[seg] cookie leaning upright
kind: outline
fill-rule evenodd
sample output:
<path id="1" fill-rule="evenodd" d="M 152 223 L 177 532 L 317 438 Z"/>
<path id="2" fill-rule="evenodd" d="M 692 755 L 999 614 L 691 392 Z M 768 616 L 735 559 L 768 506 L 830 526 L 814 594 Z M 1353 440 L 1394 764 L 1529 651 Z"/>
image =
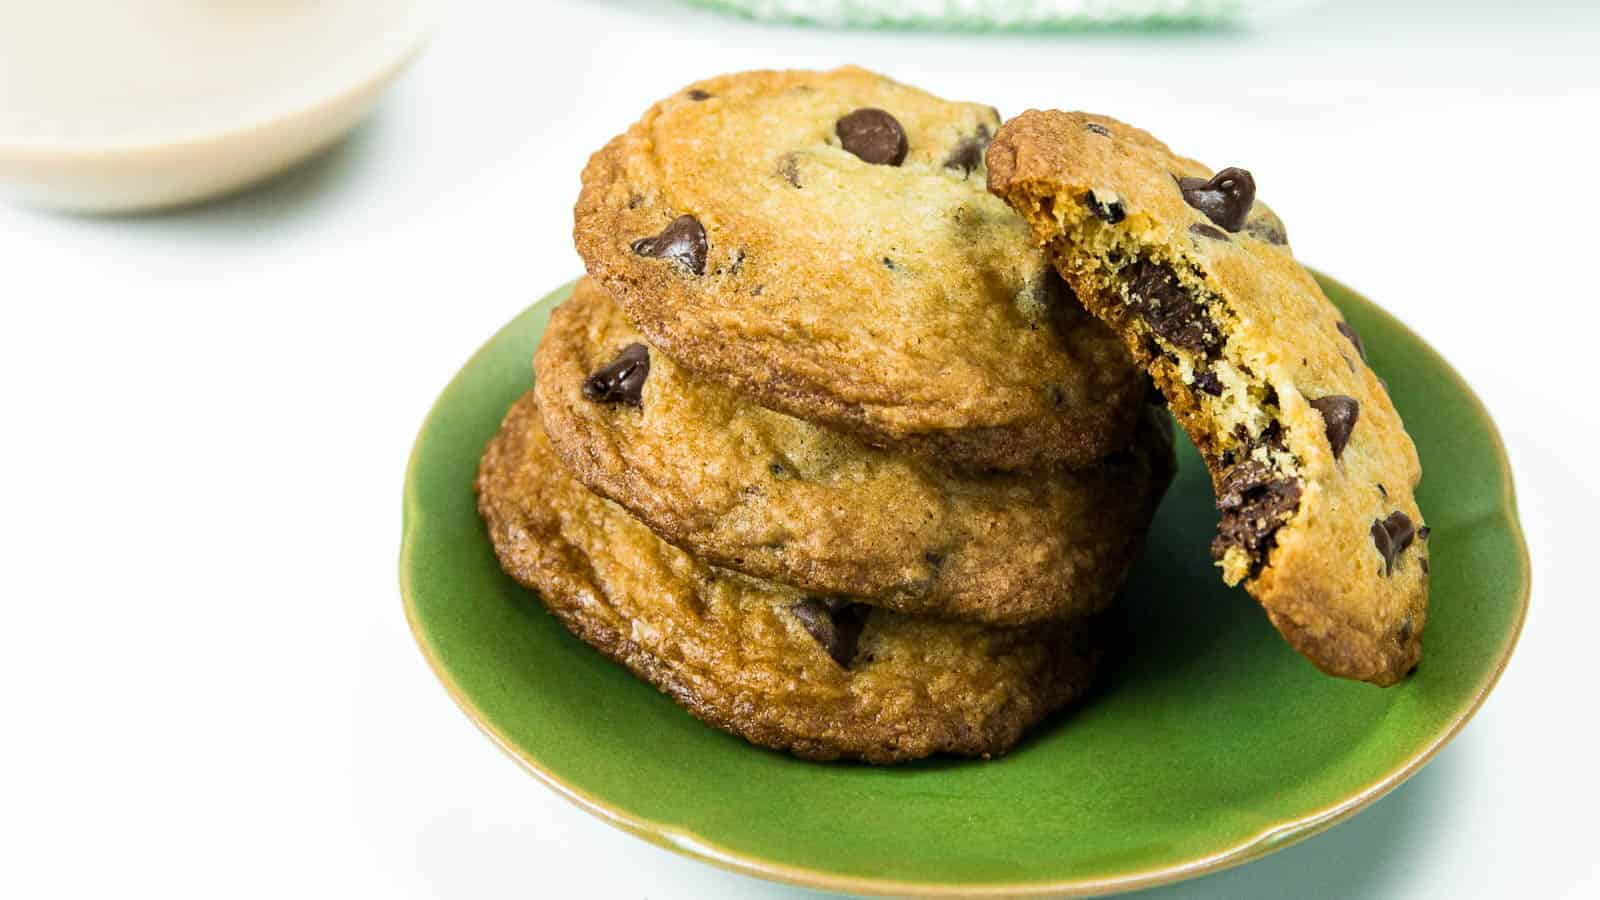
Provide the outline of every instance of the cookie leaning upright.
<path id="1" fill-rule="evenodd" d="M 1254 179 L 1242 169 L 1211 170 L 1174 153 L 1149 134 L 1104 116 L 1031 110 L 1001 127 L 987 153 L 989 187 L 1028 220 L 1039 242 L 1086 306 L 1123 336 L 1139 363 L 1148 369 L 1207 462 L 1223 513 L 1213 551 L 1230 585 L 1242 581 L 1290 643 L 1327 673 L 1386 685 L 1400 681 L 1420 660 L 1428 591 L 1427 530 L 1413 495 L 1421 474 L 1416 450 L 1380 381 L 1366 364 L 1360 340 L 1289 250 L 1283 225 L 1266 205 L 1254 202 Z"/>
<path id="2" fill-rule="evenodd" d="M 749 72 L 703 81 L 662 101 L 589 161 L 575 213 L 575 240 L 588 268 L 651 343 L 698 373 L 740 391 L 764 406 L 851 433 L 864 441 L 979 467 L 1013 469 L 1091 463 L 1125 443 L 1138 417 L 1144 386 L 1117 339 L 1072 302 L 1016 215 L 984 189 L 982 147 L 1000 123 L 991 107 L 949 102 L 859 68 L 824 72 Z"/>

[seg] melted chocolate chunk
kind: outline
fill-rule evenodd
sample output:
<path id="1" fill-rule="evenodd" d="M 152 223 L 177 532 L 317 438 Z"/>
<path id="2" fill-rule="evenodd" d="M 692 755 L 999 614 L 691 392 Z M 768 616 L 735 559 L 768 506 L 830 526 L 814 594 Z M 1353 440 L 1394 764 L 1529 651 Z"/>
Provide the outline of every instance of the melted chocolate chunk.
<path id="1" fill-rule="evenodd" d="M 657 235 L 636 240 L 631 245 L 633 252 L 641 256 L 674 261 L 696 275 L 703 275 L 708 252 L 708 243 L 704 229 L 699 221 L 690 215 L 682 215 L 675 219 Z"/>
<path id="2" fill-rule="evenodd" d="M 843 148 L 867 163 L 896 166 L 902 163 L 908 152 L 907 137 L 899 122 L 891 115 L 883 110 L 874 108 L 860 108 L 837 120 L 835 130 Z"/>
<path id="3" fill-rule="evenodd" d="M 1183 289 L 1172 270 L 1163 264 L 1140 258 L 1122 271 L 1128 282 L 1129 295 L 1153 331 L 1173 345 L 1189 351 L 1210 354 L 1221 348 L 1222 342 L 1204 306 Z"/>
<path id="4" fill-rule="evenodd" d="M 1273 545 L 1275 532 L 1290 519 L 1298 507 L 1303 487 L 1298 480 L 1282 476 L 1256 460 L 1246 460 L 1224 476 L 1216 505 L 1222 513 L 1217 535 L 1212 544 L 1213 557 L 1220 560 L 1231 547 L 1238 547 L 1255 557 L 1258 566 Z"/>
<path id="5" fill-rule="evenodd" d="M 1103 126 L 1093 122 L 1084 124 L 1087 131 L 1103 136 L 1110 136 L 1110 131 Z"/>
<path id="6" fill-rule="evenodd" d="M 1277 246 L 1287 245 L 1286 235 L 1281 228 L 1264 219 L 1257 219 L 1246 222 L 1244 229 L 1247 234 L 1258 239 Z"/>
<path id="7" fill-rule="evenodd" d="M 1249 456 L 1255 448 L 1264 447 L 1277 452 L 1288 452 L 1284 441 L 1282 424 L 1275 420 L 1269 423 L 1259 435 L 1252 436 L 1246 426 L 1242 424 L 1235 425 L 1232 434 L 1244 448 L 1245 455 Z"/>
<path id="8" fill-rule="evenodd" d="M 1327 438 L 1335 458 L 1339 458 L 1346 446 L 1359 417 L 1359 402 L 1350 397 L 1341 395 L 1331 395 L 1326 397 L 1311 400 L 1310 405 L 1318 411 L 1324 419 Z"/>
<path id="9" fill-rule="evenodd" d="M 1414 631 L 1414 619 L 1409 613 L 1405 618 L 1400 627 L 1398 633 L 1399 640 L 1402 644 L 1409 641 Z M 1426 571 L 1426 563 L 1424 559 L 1423 564 Z"/>
<path id="10" fill-rule="evenodd" d="M 1229 167 L 1217 173 L 1210 180 L 1193 177 L 1178 178 L 1178 183 L 1185 201 L 1192 207 L 1200 211 L 1215 224 L 1229 232 L 1239 232 L 1244 226 L 1255 197 L 1255 186 L 1253 178 L 1249 172 L 1241 168 Z"/>
<path id="11" fill-rule="evenodd" d="M 643 388 L 649 373 L 650 363 L 648 348 L 643 343 L 632 343 L 623 348 L 614 361 L 591 374 L 585 381 L 582 388 L 582 394 L 588 401 L 609 404 L 624 404 L 640 408 Z"/>
<path id="12" fill-rule="evenodd" d="M 977 169 L 984 161 L 984 154 L 991 137 L 987 125 L 979 124 L 975 135 L 961 140 L 954 146 L 943 162 L 944 168 L 961 170 L 965 174 L 969 174 Z"/>
<path id="13" fill-rule="evenodd" d="M 694 101 L 703 101 L 712 97 L 713 95 L 701 89 L 690 89 L 687 93 L 688 98 Z"/>
<path id="14" fill-rule="evenodd" d="M 1214 240 L 1218 240 L 1226 242 L 1231 242 L 1231 240 L 1225 232 L 1213 226 L 1202 223 L 1195 223 L 1190 225 L 1189 232 L 1193 234 Z"/>
<path id="15" fill-rule="evenodd" d="M 1415 534 L 1413 524 L 1405 513 L 1396 511 L 1384 520 L 1374 520 L 1371 529 L 1371 536 L 1375 546 L 1385 562 L 1384 572 L 1386 576 L 1392 574 L 1395 558 L 1411 544 Z"/>
<path id="16" fill-rule="evenodd" d="M 1090 191 L 1084 195 L 1083 203 L 1096 217 L 1109 224 L 1116 224 L 1126 219 L 1126 210 L 1120 200 L 1113 200 L 1109 202 L 1101 202 L 1094 192 Z"/>
<path id="17" fill-rule="evenodd" d="M 1196 372 L 1194 376 L 1194 386 L 1200 391 L 1213 396 L 1220 396 L 1223 392 L 1223 386 L 1217 375 L 1210 370 Z"/>
<path id="18" fill-rule="evenodd" d="M 1336 326 L 1340 333 L 1344 335 L 1354 346 L 1357 350 L 1360 357 L 1363 361 L 1367 361 L 1367 355 L 1362 340 L 1359 335 L 1352 326 L 1345 322 L 1341 321 Z"/>
<path id="19" fill-rule="evenodd" d="M 788 607 L 805 629 L 840 666 L 847 667 L 856 655 L 859 639 L 870 610 L 868 606 L 835 598 L 806 597 Z"/>
<path id="20" fill-rule="evenodd" d="M 1092 190 L 1083 196 L 1083 205 L 1089 208 L 1094 217 L 1107 224 L 1116 224 L 1128 217 L 1128 211 L 1122 204 L 1122 200 L 1113 200 L 1109 203 L 1102 203 Z"/>
<path id="21" fill-rule="evenodd" d="M 1284 439 L 1282 422 L 1274 420 L 1265 428 L 1259 438 L 1260 445 L 1277 452 L 1287 452 L 1287 447 Z"/>
<path id="22" fill-rule="evenodd" d="M 1419 564 L 1424 575 L 1429 575 L 1429 566 L 1428 559 L 1424 557 L 1419 557 Z"/>

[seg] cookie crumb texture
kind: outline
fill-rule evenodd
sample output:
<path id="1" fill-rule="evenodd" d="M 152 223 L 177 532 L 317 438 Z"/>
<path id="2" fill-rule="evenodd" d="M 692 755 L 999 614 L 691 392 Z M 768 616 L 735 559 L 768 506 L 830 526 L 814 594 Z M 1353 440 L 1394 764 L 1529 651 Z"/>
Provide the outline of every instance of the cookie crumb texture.
<path id="1" fill-rule="evenodd" d="M 941 752 L 977 756 L 1003 754 L 1034 722 L 1083 695 L 1097 654 L 1083 625 L 998 628 L 914 618 L 765 583 L 708 566 L 658 539 L 648 528 L 567 476 L 546 438 L 532 391 L 514 405 L 483 458 L 477 483 L 479 506 L 503 569 L 535 592 L 568 629 L 661 690 L 702 720 L 754 742 L 811 759 L 855 758 L 878 764 L 905 761 Z"/>
<path id="2" fill-rule="evenodd" d="M 695 372 L 738 390 L 769 408 L 844 430 L 868 442 L 982 468 L 1023 469 L 1053 464 L 1088 465 L 1125 443 L 1138 418 L 1144 384 L 1118 339 L 1074 303 L 1014 212 L 985 191 L 982 149 L 1000 124 L 992 107 L 943 100 L 860 68 L 829 71 L 749 72 L 703 81 L 660 102 L 589 161 L 575 213 L 575 241 L 590 273 L 610 291 L 650 343 Z"/>
<path id="3" fill-rule="evenodd" d="M 1428 585 L 1426 541 L 1377 523 L 1423 521 L 1412 493 L 1422 474 L 1416 451 L 1380 381 L 1366 364 L 1359 338 L 1291 254 L 1282 221 L 1255 198 L 1256 180 L 1242 168 L 1217 171 L 1175 154 L 1147 133 L 1102 115 L 1031 110 L 1005 124 L 987 150 L 988 186 L 1028 220 L 1036 239 L 1087 308 L 1121 335 L 1138 363 L 1147 369 L 1210 468 L 1222 516 L 1212 550 L 1228 584 L 1244 583 L 1287 639 L 1326 673 L 1391 685 L 1410 673 L 1420 658 Z"/>
<path id="4" fill-rule="evenodd" d="M 1140 424 L 1131 447 L 1087 468 L 1024 474 L 956 470 L 925 458 L 878 450 L 846 435 L 758 406 L 719 383 L 700 378 L 642 340 L 598 282 L 584 278 L 551 317 L 536 357 L 536 389 L 549 438 L 566 465 L 583 484 L 622 505 L 664 538 L 710 563 L 827 594 L 846 594 L 897 611 L 1008 625 L 1090 614 L 1107 607 L 1137 557 L 1153 514 L 1174 472 L 1170 418 L 1159 410 Z M 628 402 L 610 402 L 612 382 L 642 369 L 648 373 Z"/>

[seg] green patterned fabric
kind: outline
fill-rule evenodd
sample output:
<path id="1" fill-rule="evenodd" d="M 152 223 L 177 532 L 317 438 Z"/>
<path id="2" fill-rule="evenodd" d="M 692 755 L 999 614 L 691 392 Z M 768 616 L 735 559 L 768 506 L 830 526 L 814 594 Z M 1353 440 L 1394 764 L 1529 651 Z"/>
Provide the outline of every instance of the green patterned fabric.
<path id="1" fill-rule="evenodd" d="M 1255 13 L 1267 13 L 1306 6 L 1314 0 L 686 0 L 692 4 L 764 20 L 800 22 L 833 26 L 1004 29 L 1050 27 L 1078 27 L 1102 25 L 1191 26 L 1227 23 Z"/>

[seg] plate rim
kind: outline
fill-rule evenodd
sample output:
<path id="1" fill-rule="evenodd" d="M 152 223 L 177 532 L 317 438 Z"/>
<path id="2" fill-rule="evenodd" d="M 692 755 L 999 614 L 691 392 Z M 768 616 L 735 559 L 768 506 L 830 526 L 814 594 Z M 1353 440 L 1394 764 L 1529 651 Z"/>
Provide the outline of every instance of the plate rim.
<path id="1" fill-rule="evenodd" d="M 421 447 L 446 395 L 527 311 L 570 289 L 576 281 L 563 284 L 517 314 L 485 341 L 458 369 L 430 406 L 409 452 L 404 479 L 399 585 L 407 625 L 426 663 L 461 713 L 504 753 L 547 788 L 601 821 L 660 847 L 734 873 L 817 890 L 877 896 L 978 897 L 1086 897 L 1171 884 L 1241 865 L 1308 839 L 1367 808 L 1416 773 L 1463 730 L 1499 682 L 1518 644 L 1529 610 L 1533 572 L 1531 558 L 1520 519 L 1511 465 L 1504 441 L 1486 406 L 1463 376 L 1440 353 L 1392 313 L 1341 281 L 1308 266 L 1317 280 L 1333 284 L 1366 305 L 1387 325 L 1414 340 L 1449 377 L 1491 437 L 1490 448 L 1505 480 L 1502 505 L 1523 573 L 1515 620 L 1498 653 L 1497 663 L 1448 725 L 1405 761 L 1348 797 L 1311 812 L 1277 821 L 1216 853 L 1109 877 L 998 883 L 924 882 L 842 875 L 777 862 L 720 845 L 686 828 L 626 811 L 566 782 L 503 733 L 455 681 L 420 623 L 410 572 L 422 515 L 415 482 Z"/>

